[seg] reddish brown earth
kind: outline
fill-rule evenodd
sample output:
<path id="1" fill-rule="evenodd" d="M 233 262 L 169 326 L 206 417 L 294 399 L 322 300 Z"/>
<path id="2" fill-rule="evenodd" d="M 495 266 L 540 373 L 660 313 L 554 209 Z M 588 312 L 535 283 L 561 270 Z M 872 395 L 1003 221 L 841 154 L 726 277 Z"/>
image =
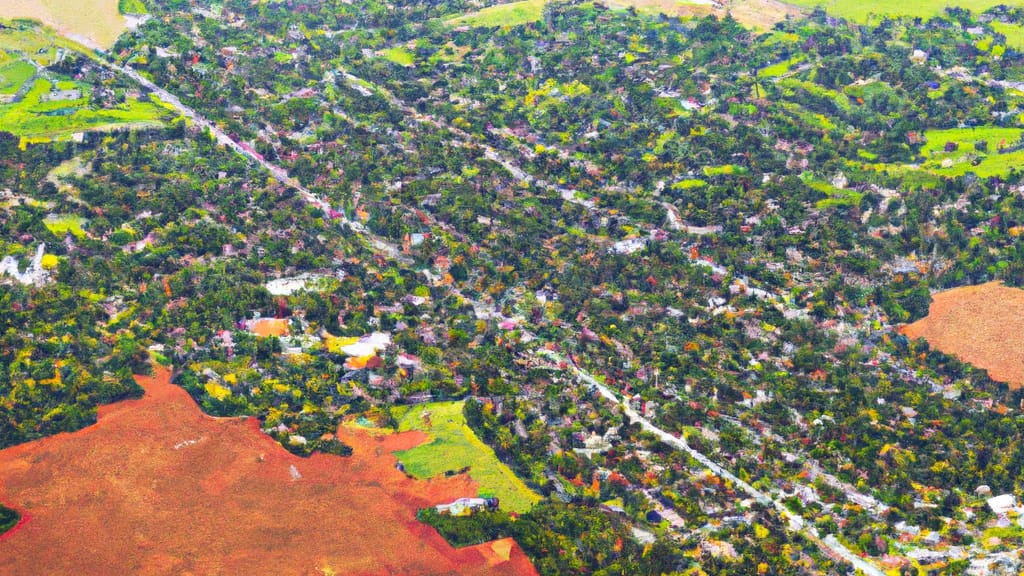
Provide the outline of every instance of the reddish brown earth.
<path id="1" fill-rule="evenodd" d="M 901 328 L 901 332 L 911 338 L 923 337 L 935 348 L 988 371 L 990 377 L 994 380 L 1008 383 L 1013 389 L 1024 385 L 1024 290 L 1007 287 L 997 281 L 980 285 L 958 288 L 934 294 L 928 316 L 914 323 Z"/>
<path id="2" fill-rule="evenodd" d="M 22 512 L 29 519 L 0 540 L 0 574 L 12 576 L 47 574 L 89 575 L 106 574 L 180 575 L 299 574 L 379 575 L 394 574 L 537 574 L 523 552 L 514 542 L 502 541 L 455 550 L 433 529 L 414 520 L 417 509 L 476 493 L 476 486 L 465 476 L 428 481 L 412 480 L 396 470 L 391 452 L 417 445 L 424 437 L 412 434 L 377 436 L 341 428 L 339 438 L 355 448 L 350 458 L 318 454 L 306 459 L 290 454 L 259 430 L 256 419 L 216 419 L 203 414 L 183 389 L 169 383 L 169 371 L 160 368 L 154 377 L 137 378 L 146 391 L 145 397 L 101 408 L 97 424 L 74 433 L 62 434 L 0 451 L 0 502 Z M 293 480 L 291 465 L 302 475 Z"/>

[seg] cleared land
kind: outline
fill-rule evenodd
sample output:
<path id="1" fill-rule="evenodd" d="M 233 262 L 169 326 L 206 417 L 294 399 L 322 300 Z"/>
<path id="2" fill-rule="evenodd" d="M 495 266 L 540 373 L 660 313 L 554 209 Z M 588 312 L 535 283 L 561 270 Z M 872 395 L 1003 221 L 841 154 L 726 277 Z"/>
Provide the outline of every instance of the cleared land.
<path id="1" fill-rule="evenodd" d="M 414 54 L 404 47 L 395 47 L 384 50 L 381 54 L 383 58 L 393 63 L 401 66 L 410 67 L 414 65 L 415 61 Z"/>
<path id="2" fill-rule="evenodd" d="M 101 408 L 97 424 L 74 433 L 57 435 L 0 451 L 0 501 L 30 518 L 0 540 L 0 573 L 11 576 L 46 574 L 375 574 L 536 574 L 522 550 L 508 540 L 455 550 L 431 528 L 415 521 L 416 510 L 475 492 L 477 486 L 465 476 L 424 481 L 410 479 L 396 470 L 392 451 L 411 448 L 424 438 L 421 433 L 374 436 L 361 432 L 339 429 L 341 439 L 355 448 L 350 459 L 320 454 L 305 459 L 291 454 L 258 430 L 256 419 L 216 419 L 203 414 L 184 390 L 169 383 L 169 371 L 157 368 L 156 376 L 138 378 L 147 393 L 143 398 Z"/>
<path id="3" fill-rule="evenodd" d="M 812 9 L 819 6 L 830 14 L 860 23 L 877 20 L 884 16 L 903 16 L 927 18 L 941 14 L 946 7 L 959 7 L 975 12 L 981 12 L 1001 4 L 1014 4 L 1006 0 L 906 0 L 899 2 L 888 0 L 786 0 L 789 4 Z"/>
<path id="4" fill-rule="evenodd" d="M 50 232 L 59 238 L 63 238 L 68 233 L 80 238 L 85 236 L 85 231 L 83 227 L 87 221 L 81 216 L 64 214 L 66 215 L 53 215 L 49 216 L 42 221 Z"/>
<path id="5" fill-rule="evenodd" d="M 999 148 L 1013 147 L 1024 134 L 1024 130 L 1018 128 L 979 127 L 942 130 L 930 130 L 925 133 L 926 143 L 921 152 L 930 159 L 922 166 L 927 170 L 945 176 L 959 176 L 971 171 L 980 177 L 1004 175 L 1024 164 L 1024 149 L 1001 154 Z M 948 143 L 956 143 L 956 150 L 949 152 L 944 151 Z M 975 151 L 975 143 L 984 142 L 985 151 Z"/>
<path id="6" fill-rule="evenodd" d="M 541 20 L 545 0 L 521 0 L 521 1 L 491 6 L 476 12 L 455 18 L 448 21 L 453 26 L 488 27 L 509 26 L 515 26 Z"/>
<path id="7" fill-rule="evenodd" d="M 18 102 L 0 106 L 0 126 L 16 135 L 21 136 L 23 142 L 42 142 L 68 138 L 76 132 L 122 128 L 142 128 L 160 126 L 164 118 L 169 116 L 166 110 L 150 101 L 129 99 L 123 104 L 109 108 L 96 108 L 91 106 L 87 86 L 76 87 L 79 93 L 76 99 L 73 93 L 62 99 L 54 99 L 52 91 L 55 87 L 47 80 L 38 77 L 32 86 Z"/>
<path id="8" fill-rule="evenodd" d="M 399 431 L 419 430 L 428 434 L 430 441 L 411 449 L 394 453 L 405 467 L 407 472 L 419 478 L 435 478 L 449 471 L 456 471 L 469 466 L 468 476 L 479 484 L 481 494 L 497 496 L 503 509 L 518 512 L 526 512 L 539 498 L 508 467 L 498 460 L 493 450 L 481 441 L 466 424 L 463 414 L 464 402 L 444 402 L 414 406 L 399 417 Z"/>
<path id="9" fill-rule="evenodd" d="M 1010 384 L 1014 389 L 1024 385 L 1024 298 L 1024 290 L 1007 287 L 997 282 L 958 288 L 934 294 L 928 316 L 900 330 L 910 338 L 924 337 L 931 346 L 986 370 L 992 379 Z"/>
<path id="10" fill-rule="evenodd" d="M 0 5 L 0 18 L 28 18 L 38 20 L 53 27 L 61 33 L 79 40 L 89 40 L 85 43 L 106 49 L 112 47 L 118 36 L 128 29 L 128 21 L 118 10 L 118 0 L 4 0 Z"/>

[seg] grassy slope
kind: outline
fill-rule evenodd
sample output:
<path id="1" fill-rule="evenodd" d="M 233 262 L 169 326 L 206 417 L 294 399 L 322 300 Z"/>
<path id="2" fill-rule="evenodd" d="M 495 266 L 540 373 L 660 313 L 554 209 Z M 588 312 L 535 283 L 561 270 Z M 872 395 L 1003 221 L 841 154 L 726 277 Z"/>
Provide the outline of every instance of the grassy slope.
<path id="1" fill-rule="evenodd" d="M 998 21 L 994 21 L 990 23 L 994 30 L 1002 34 L 1006 37 L 1006 46 L 1019 50 L 1024 50 L 1024 26 L 1004 23 Z"/>
<path id="2" fill-rule="evenodd" d="M 479 484 L 481 493 L 492 494 L 500 499 L 502 509 L 524 513 L 539 499 L 509 468 L 498 460 L 493 450 L 481 441 L 466 424 L 463 414 L 463 402 L 444 402 L 414 406 L 401 415 L 399 427 L 400 431 L 423 430 L 432 437 L 431 441 L 412 449 L 394 453 L 405 467 L 407 472 L 418 478 L 431 478 L 452 470 L 470 466 L 469 476 Z M 429 423 L 423 418 L 424 412 L 430 412 Z"/>
<path id="3" fill-rule="evenodd" d="M 541 19 L 545 0 L 521 0 L 521 1 L 491 6 L 476 12 L 448 20 L 449 25 L 457 26 L 486 27 L 514 26 L 537 21 Z"/>
<path id="4" fill-rule="evenodd" d="M 408 67 L 414 65 L 414 56 L 410 51 L 403 47 L 392 47 L 381 52 L 381 56 L 387 60 L 395 64 Z"/>

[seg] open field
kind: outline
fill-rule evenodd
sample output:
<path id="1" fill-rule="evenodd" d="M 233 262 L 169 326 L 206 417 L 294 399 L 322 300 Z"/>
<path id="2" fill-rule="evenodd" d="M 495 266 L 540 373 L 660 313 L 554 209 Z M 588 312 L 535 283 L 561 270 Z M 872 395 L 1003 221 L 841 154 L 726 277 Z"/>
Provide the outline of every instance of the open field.
<path id="1" fill-rule="evenodd" d="M 945 176 L 959 176 L 971 171 L 980 177 L 986 177 L 1006 174 L 1012 169 L 1024 165 L 1024 151 L 1018 151 L 1002 154 L 998 153 L 999 148 L 1015 145 L 1024 133 L 1024 128 L 977 127 L 942 130 L 930 130 L 925 133 L 926 143 L 922 148 L 922 153 L 930 159 L 922 167 L 937 174 Z M 983 152 L 975 152 L 976 142 L 984 142 L 988 149 Z M 945 146 L 949 143 L 954 143 L 958 146 L 954 152 L 944 152 Z"/>
<path id="2" fill-rule="evenodd" d="M 995 31 L 1003 34 L 1006 38 L 1006 46 L 1019 50 L 1024 50 L 1024 25 L 1020 25 L 1010 24 L 998 21 L 992 21 L 990 24 Z"/>
<path id="3" fill-rule="evenodd" d="M 958 288 L 934 294 L 928 316 L 900 330 L 910 338 L 924 337 L 931 346 L 986 370 L 992 379 L 1010 384 L 1013 389 L 1024 385 L 1024 356 L 1020 353 L 1024 345 L 1024 290 L 1007 287 L 995 281 L 981 285 Z"/>
<path id="4" fill-rule="evenodd" d="M 0 106 L 0 126 L 27 141 L 36 142 L 67 138 L 77 132 L 100 129 L 133 128 L 160 126 L 167 113 L 164 109 L 149 101 L 128 99 L 125 103 L 112 108 L 92 108 L 85 87 L 81 88 L 80 97 L 66 100 L 46 100 L 54 86 L 48 81 L 38 77 L 32 87 L 20 101 Z"/>
<path id="5" fill-rule="evenodd" d="M 35 74 L 35 67 L 28 62 L 21 60 L 15 60 L 0 67 L 0 94 L 14 94 L 30 78 Z"/>
<path id="6" fill-rule="evenodd" d="M 546 0 L 521 0 L 519 1 L 491 6 L 478 11 L 448 20 L 448 24 L 455 26 L 486 27 L 513 26 L 539 21 L 542 16 L 542 11 Z"/>
<path id="7" fill-rule="evenodd" d="M 394 453 L 409 473 L 419 478 L 432 478 L 442 475 L 447 471 L 471 467 L 467 475 L 479 484 L 481 494 L 497 496 L 500 500 L 502 509 L 518 512 L 526 512 L 539 498 L 508 467 L 499 461 L 491 448 L 478 439 L 471 429 L 467 426 L 463 414 L 463 402 L 446 402 L 418 405 L 408 410 L 399 418 L 399 431 L 419 430 L 427 433 L 432 440 L 412 449 Z"/>
<path id="8" fill-rule="evenodd" d="M 942 13 L 947 6 L 954 6 L 967 9 L 973 12 L 980 12 L 1001 4 L 1014 4 L 1006 0 L 907 0 L 900 2 L 893 2 L 889 0 L 785 0 L 790 4 L 810 9 L 820 6 L 829 14 L 860 23 L 876 20 L 883 16 L 902 16 L 928 18 Z"/>
<path id="9" fill-rule="evenodd" d="M 341 439 L 354 447 L 352 458 L 318 454 L 306 459 L 291 454 L 259 430 L 256 419 L 213 418 L 203 414 L 184 390 L 169 383 L 169 370 L 157 367 L 156 376 L 138 378 L 146 391 L 144 398 L 102 407 L 95 426 L 0 450 L 0 501 L 29 518 L 0 541 L 0 573 L 10 576 L 36 575 L 42 565 L 50 575 L 111 574 L 536 574 L 523 552 L 513 542 L 508 561 L 502 557 L 509 541 L 454 550 L 433 529 L 414 520 L 417 509 L 452 500 L 476 489 L 466 476 L 425 481 L 411 480 L 396 470 L 391 452 L 416 445 L 423 434 L 394 434 L 374 437 L 364 432 L 340 430 Z"/>
<path id="10" fill-rule="evenodd" d="M 63 238 L 68 233 L 80 238 L 85 236 L 85 231 L 83 226 L 86 222 L 85 218 L 75 215 L 51 215 L 44 219 L 44 224 L 50 232 L 59 238 Z"/>
<path id="11" fill-rule="evenodd" d="M 0 5 L 0 18 L 28 18 L 38 20 L 54 28 L 62 34 L 78 39 L 88 40 L 87 44 L 106 49 L 112 47 L 118 36 L 128 29 L 128 21 L 118 10 L 118 0 L 4 0 Z"/>
<path id="12" fill-rule="evenodd" d="M 397 65 L 409 67 L 414 65 L 415 59 L 413 53 L 403 47 L 393 47 L 382 51 L 381 56 L 385 59 Z"/>

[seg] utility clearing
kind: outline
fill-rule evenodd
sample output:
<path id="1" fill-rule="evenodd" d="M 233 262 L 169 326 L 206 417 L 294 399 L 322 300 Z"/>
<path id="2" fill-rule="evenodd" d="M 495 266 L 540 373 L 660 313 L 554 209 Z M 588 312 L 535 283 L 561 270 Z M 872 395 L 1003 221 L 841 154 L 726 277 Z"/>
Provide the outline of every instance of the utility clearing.
<path id="1" fill-rule="evenodd" d="M 146 392 L 143 398 L 100 407 L 97 424 L 73 433 L 56 435 L 0 451 L 0 502 L 28 518 L 0 540 L 0 573 L 11 576 L 38 574 L 42 565 L 48 574 L 365 574 L 537 574 L 526 556 L 514 542 L 502 541 L 454 550 L 434 529 L 415 519 L 417 509 L 451 501 L 476 491 L 476 484 L 465 475 L 424 481 L 411 479 L 397 470 L 393 451 L 411 448 L 424 439 L 422 433 L 376 435 L 342 428 L 338 437 L 353 447 L 355 455 L 345 458 L 320 453 L 304 459 L 289 453 L 258 429 L 257 419 L 215 418 L 203 414 L 184 390 L 169 383 L 170 371 L 158 367 L 154 377 L 137 377 Z"/>
<path id="2" fill-rule="evenodd" d="M 911 338 L 925 338 L 931 346 L 988 371 L 990 378 L 1007 383 L 1014 389 L 1024 385 L 1024 328 L 1024 290 L 1008 287 L 999 282 L 991 282 L 986 284 L 957 288 L 934 294 L 928 316 L 901 329 L 902 333 Z"/>

